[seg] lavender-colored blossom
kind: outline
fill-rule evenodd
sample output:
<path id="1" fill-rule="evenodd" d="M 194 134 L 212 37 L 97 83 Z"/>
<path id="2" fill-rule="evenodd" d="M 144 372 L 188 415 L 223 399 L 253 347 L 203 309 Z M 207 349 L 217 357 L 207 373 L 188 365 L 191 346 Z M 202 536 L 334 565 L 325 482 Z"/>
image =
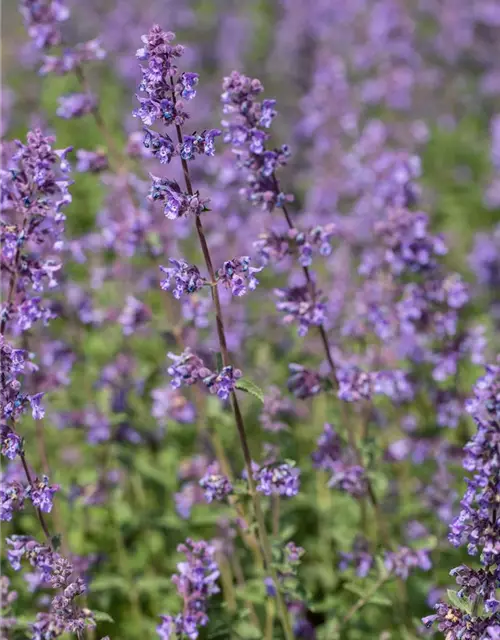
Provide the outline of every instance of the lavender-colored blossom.
<path id="1" fill-rule="evenodd" d="M 90 151 L 83 149 L 78 149 L 76 153 L 77 160 L 76 171 L 83 173 L 100 173 L 108 168 L 108 157 L 105 151 L 101 149 L 97 149 L 96 151 Z"/>
<path id="2" fill-rule="evenodd" d="M 13 513 L 23 509 L 26 492 L 24 487 L 19 482 L 15 481 L 7 482 L 3 479 L 0 483 L 0 521 L 8 521 L 12 520 Z"/>
<path id="3" fill-rule="evenodd" d="M 178 356 L 169 352 L 168 357 L 174 362 L 168 369 L 168 373 L 173 378 L 171 382 L 172 387 L 176 389 L 183 385 L 191 385 L 212 375 L 216 375 L 206 368 L 202 360 L 188 349 Z"/>
<path id="4" fill-rule="evenodd" d="M 171 290 L 176 299 L 180 299 L 183 294 L 193 294 L 207 284 L 207 280 L 201 276 L 199 270 L 195 265 L 191 265 L 183 260 L 178 260 L 170 258 L 169 262 L 174 266 L 168 267 L 159 266 L 166 278 L 160 282 L 162 290 Z"/>
<path id="5" fill-rule="evenodd" d="M 222 371 L 212 373 L 204 378 L 203 381 L 204 385 L 209 389 L 210 393 L 215 394 L 222 400 L 227 400 L 236 387 L 238 379 L 242 376 L 242 372 L 239 369 L 235 369 L 230 365 L 223 367 Z"/>
<path id="6" fill-rule="evenodd" d="M 78 44 L 73 48 L 64 50 L 60 56 L 44 55 L 42 66 L 39 71 L 42 76 L 51 73 L 59 75 L 63 75 L 73 71 L 84 63 L 104 59 L 106 55 L 106 51 L 102 47 L 99 39 L 93 39 L 83 43 Z"/>
<path id="7" fill-rule="evenodd" d="M 166 424 L 168 420 L 173 420 L 182 424 L 189 424 L 194 422 L 196 416 L 196 412 L 193 404 L 186 399 L 180 392 L 169 387 L 155 388 L 151 393 L 153 404 L 151 413 L 153 417 L 160 421 L 162 425 Z"/>
<path id="8" fill-rule="evenodd" d="M 204 476 L 201 478 L 199 483 L 204 491 L 206 500 L 209 504 L 213 501 L 219 501 L 223 500 L 232 492 L 233 488 L 231 483 L 227 477 L 221 473 L 218 464 L 211 464 L 208 468 Z"/>
<path id="9" fill-rule="evenodd" d="M 341 558 L 339 565 L 339 570 L 344 571 L 352 565 L 358 577 L 363 578 L 367 576 L 374 563 L 374 557 L 369 551 L 369 545 L 367 541 L 360 536 L 357 536 L 354 541 L 350 552 L 343 552 L 340 554 Z"/>
<path id="10" fill-rule="evenodd" d="M 194 541 L 188 538 L 185 544 L 179 545 L 178 551 L 185 554 L 187 560 L 176 565 L 179 573 L 174 575 L 172 579 L 177 588 L 178 593 L 184 600 L 183 613 L 176 616 L 161 616 L 162 622 L 157 628 L 157 633 L 162 640 L 170 639 L 176 635 L 180 638 L 184 635 L 191 640 L 196 640 L 199 635 L 199 628 L 207 625 L 208 621 L 207 611 L 209 598 L 220 591 L 216 583 L 219 576 L 219 572 L 215 557 L 215 547 L 204 541 Z"/>
<path id="11" fill-rule="evenodd" d="M 257 469 L 254 473 L 254 478 L 257 483 L 256 490 L 268 496 L 275 495 L 290 497 L 296 496 L 299 491 L 300 485 L 300 470 L 297 468 L 287 463 L 280 463 L 265 466 Z"/>
<path id="12" fill-rule="evenodd" d="M 45 0 L 41 1 L 29 0 L 23 0 L 20 5 L 20 10 L 25 22 L 26 27 L 29 35 L 37 49 L 45 49 L 53 46 L 57 46 L 61 43 L 62 39 L 59 23 L 64 22 L 69 16 L 69 9 L 59 0 Z"/>
<path id="13" fill-rule="evenodd" d="M 318 448 L 312 455 L 314 466 L 331 474 L 328 486 L 350 494 L 355 497 L 361 497 L 367 494 L 368 484 L 365 470 L 358 461 L 355 453 L 350 446 L 344 445 L 339 436 L 330 424 L 325 424 L 323 433 L 318 440 Z"/>
<path id="14" fill-rule="evenodd" d="M 326 318 L 326 305 L 317 299 L 322 294 L 318 291 L 311 292 L 310 286 L 303 285 L 284 289 L 275 289 L 274 293 L 279 300 L 276 304 L 277 310 L 285 313 L 283 320 L 283 324 L 289 324 L 298 323 L 298 336 L 305 336 L 311 326 L 321 326 L 324 322 Z"/>
<path id="15" fill-rule="evenodd" d="M 124 335 L 131 335 L 137 331 L 142 326 L 150 320 L 151 316 L 151 312 L 147 306 L 133 296 L 129 295 L 126 299 L 126 304 L 118 318 L 118 323 L 122 325 Z"/>
<path id="16" fill-rule="evenodd" d="M 97 107 L 97 99 L 94 95 L 85 93 L 76 93 L 65 96 L 60 96 L 58 99 L 59 105 L 56 111 L 56 114 L 63 119 L 69 119 L 82 117 L 92 112 Z"/>
<path id="17" fill-rule="evenodd" d="M 0 425 L 0 440 L 1 444 L 0 448 L 2 455 L 6 456 L 8 459 L 13 460 L 22 452 L 23 446 L 22 438 L 7 425 Z"/>
<path id="18" fill-rule="evenodd" d="M 207 209 L 207 200 L 202 200 L 197 192 L 192 195 L 183 192 L 177 182 L 164 178 L 162 178 L 151 175 L 152 181 L 151 191 L 149 197 L 152 202 L 161 202 L 164 207 L 164 213 L 167 218 L 172 219 L 176 219 L 189 214 L 198 215 Z"/>
<path id="19" fill-rule="evenodd" d="M 396 551 L 386 552 L 384 560 L 384 563 L 388 571 L 394 574 L 404 580 L 408 578 L 412 570 L 418 568 L 424 571 L 429 571 L 432 566 L 431 560 L 429 555 L 429 551 L 424 549 L 414 550 L 407 547 L 399 547 Z"/>
<path id="20" fill-rule="evenodd" d="M 323 377 L 318 373 L 302 366 L 298 364 L 293 363 L 289 364 L 290 376 L 287 383 L 288 390 L 300 399 L 304 399 L 319 394 L 325 387 L 325 382 Z"/>
<path id="21" fill-rule="evenodd" d="M 250 257 L 246 256 L 225 261 L 221 268 L 217 270 L 216 275 L 217 280 L 222 283 L 231 290 L 232 295 L 237 296 L 243 296 L 248 290 L 253 291 L 259 282 L 254 274 L 261 271 L 262 267 L 258 268 L 250 266 Z"/>
<path id="22" fill-rule="evenodd" d="M 49 485 L 49 481 L 47 476 L 43 476 L 41 480 L 36 480 L 33 485 L 29 486 L 26 493 L 31 500 L 34 506 L 44 512 L 49 513 L 51 512 L 53 505 L 53 495 L 61 488 L 57 485 Z"/>

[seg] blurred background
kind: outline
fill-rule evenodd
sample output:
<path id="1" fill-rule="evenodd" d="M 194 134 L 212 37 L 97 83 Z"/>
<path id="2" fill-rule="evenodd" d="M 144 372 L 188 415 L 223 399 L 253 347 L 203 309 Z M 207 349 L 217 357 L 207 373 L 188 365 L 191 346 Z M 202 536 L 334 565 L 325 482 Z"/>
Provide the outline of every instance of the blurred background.
<path id="1" fill-rule="evenodd" d="M 322 288 L 329 297 L 332 336 L 356 283 L 342 275 L 368 241 L 367 232 L 394 188 L 413 189 L 419 207 L 428 213 L 433 231 L 443 233 L 451 249 L 445 263 L 472 284 L 474 292 L 469 316 L 484 324 L 494 352 L 500 324 L 499 280 L 500 208 L 500 3 L 496 0 L 197 0 L 68 0 L 71 16 L 63 25 L 66 42 L 74 44 L 98 37 L 107 57 L 86 67 L 87 81 L 99 100 L 105 134 L 90 116 L 69 120 L 56 117 L 59 96 L 80 89 L 74 75 L 39 75 L 41 56 L 30 44 L 15 0 L 2 5 L 2 135 L 7 138 L 24 138 L 27 129 L 38 126 L 57 137 L 57 148 L 129 150 L 133 180 L 122 165 L 112 176 L 75 172 L 67 223 L 70 246 L 62 292 L 55 296 L 64 312 L 43 335 L 33 334 L 34 349 L 45 353 L 44 341 L 61 343 L 42 356 L 50 391 L 44 442 L 37 438 L 34 422 L 27 421 L 27 445 L 36 467 L 48 455 L 53 478 L 64 488 L 58 523 L 72 552 L 85 559 L 92 578 L 90 605 L 115 619 L 101 627 L 114 638 L 152 637 L 158 614 L 179 607 L 169 576 L 175 569 L 174 546 L 187 535 L 231 537 L 224 529 L 224 506 L 215 511 L 199 502 L 188 482 L 196 457 L 214 448 L 197 428 L 216 429 L 231 461 L 240 455 L 230 416 L 211 398 L 191 420 L 195 399 L 171 401 L 165 369 L 165 353 L 180 352 L 179 341 L 214 355 L 215 335 L 204 323 L 203 301 L 188 310 L 167 302 L 158 287 L 158 266 L 172 257 L 199 258 L 185 219 L 173 226 L 158 211 L 147 238 L 150 256 L 138 256 L 120 226 L 135 207 L 127 198 L 128 184 L 146 201 L 149 171 L 171 176 L 179 170 L 157 166 L 142 148 L 141 122 L 132 117 L 140 72 L 135 53 L 153 22 L 173 31 L 186 49 L 181 68 L 200 73 L 197 97 L 190 103 L 192 130 L 219 127 L 223 117 L 220 99 L 222 78 L 235 69 L 262 80 L 267 98 L 276 98 L 278 114 L 272 129 L 273 144 L 288 144 L 293 154 L 280 179 L 296 197 L 292 206 L 298 225 L 337 222 L 353 240 L 320 269 Z M 285 392 L 288 362 L 318 362 L 320 350 L 314 340 L 308 345 L 278 323 L 270 291 L 296 273 L 288 262 L 274 274 L 263 272 L 258 300 L 227 306 L 230 348 L 268 394 Z M 213 212 L 206 224 L 217 263 L 226 258 L 229 246 L 235 255 L 252 254 L 252 243 L 268 226 L 280 223 L 240 202 L 233 154 L 218 140 L 216 158 L 194 162 L 193 176 L 200 191 L 209 195 Z M 318 569 L 318 563 L 352 543 L 359 513 L 343 495 L 334 505 L 343 522 L 335 521 L 330 498 L 319 488 L 314 506 L 306 495 L 283 509 L 283 516 L 309 554 L 305 569 L 307 587 L 322 598 L 340 589 L 333 566 Z M 310 402 L 280 406 L 290 430 L 270 436 L 259 427 L 264 419 L 259 404 L 248 399 L 245 404 L 255 453 L 270 442 L 298 461 L 312 450 L 323 423 L 339 416 L 323 397 Z M 440 549 L 440 571 L 409 585 L 410 619 L 428 614 L 430 591 L 442 592 L 461 552 Z M 431 525 L 434 504 L 405 509 L 404 500 L 396 509 L 406 521 L 418 514 L 436 537 L 445 540 L 449 515 Z M 366 638 L 370 629 L 391 629 L 391 612 L 371 611 L 349 638 Z M 425 427 L 458 447 L 471 435 L 471 425 L 463 425 L 450 436 L 442 434 L 429 413 Z M 140 297 L 146 308 L 138 310 L 130 333 L 123 315 L 129 295 Z M 465 395 L 478 371 L 471 366 L 456 382 Z M 418 623 L 387 635 L 378 638 L 417 638 Z M 422 480 L 434 486 L 439 482 L 431 462 L 421 470 Z M 30 594 L 18 587 L 27 619 L 35 609 Z M 256 637 L 232 634 L 221 624 L 205 637 Z M 385 430 L 381 447 L 398 438 L 398 424 Z M 16 532 L 33 530 L 24 514 L 15 525 Z M 307 615 L 319 628 L 324 621 L 324 609 Z M 459 465 L 454 458 L 448 468 L 461 484 Z M 142 332 L 138 317 L 143 310 L 151 324 Z"/>

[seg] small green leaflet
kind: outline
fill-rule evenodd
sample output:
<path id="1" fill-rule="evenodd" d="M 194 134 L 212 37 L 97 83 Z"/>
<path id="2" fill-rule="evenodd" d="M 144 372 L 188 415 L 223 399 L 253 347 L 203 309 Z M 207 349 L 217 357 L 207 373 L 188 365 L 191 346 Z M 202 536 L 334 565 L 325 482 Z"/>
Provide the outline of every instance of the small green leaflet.
<path id="1" fill-rule="evenodd" d="M 256 385 L 255 383 L 248 379 L 244 378 L 240 378 L 235 385 L 237 389 L 247 392 L 259 399 L 264 404 L 264 394 L 261 388 Z"/>

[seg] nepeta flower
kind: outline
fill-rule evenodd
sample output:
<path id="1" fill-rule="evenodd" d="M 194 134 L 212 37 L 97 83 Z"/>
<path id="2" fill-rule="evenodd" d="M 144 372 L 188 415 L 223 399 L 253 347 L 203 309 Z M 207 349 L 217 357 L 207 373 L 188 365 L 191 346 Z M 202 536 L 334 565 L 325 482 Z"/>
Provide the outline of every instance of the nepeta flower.
<path id="1" fill-rule="evenodd" d="M 188 349 L 178 356 L 169 352 L 168 357 L 174 362 L 168 369 L 168 373 L 173 379 L 171 384 L 174 389 L 178 388 L 183 385 L 191 385 L 212 375 L 212 372 L 206 368 L 202 360 Z"/>
<path id="2" fill-rule="evenodd" d="M 192 195 L 183 192 L 177 182 L 165 178 L 161 178 L 151 175 L 152 183 L 149 199 L 155 202 L 161 202 L 164 206 L 164 213 L 167 218 L 172 219 L 176 219 L 189 214 L 197 215 L 206 210 L 207 200 L 202 200 L 197 191 Z"/>
<path id="3" fill-rule="evenodd" d="M 24 487 L 19 482 L 15 481 L 7 482 L 3 478 L 0 484 L 0 521 L 11 521 L 14 512 L 22 510 L 24 507 L 24 502 L 26 493 Z"/>
<path id="4" fill-rule="evenodd" d="M 220 473 L 219 465 L 216 463 L 209 466 L 204 476 L 200 480 L 199 484 L 204 490 L 206 501 L 210 503 L 213 501 L 221 501 L 232 492 L 233 488 L 231 483 L 227 477 Z"/>
<path id="5" fill-rule="evenodd" d="M 287 463 L 281 463 L 264 466 L 254 472 L 254 478 L 257 483 L 256 490 L 268 496 L 275 494 L 288 497 L 293 497 L 299 492 L 300 484 L 300 470 L 297 468 Z"/>
<path id="6" fill-rule="evenodd" d="M 355 497 L 361 497 L 367 494 L 368 484 L 365 470 L 358 461 L 355 452 L 348 446 L 343 444 L 339 436 L 329 424 L 325 424 L 323 433 L 318 440 L 318 448 L 312 455 L 314 466 L 331 474 L 328 486 L 345 492 Z"/>
<path id="7" fill-rule="evenodd" d="M 304 367 L 298 364 L 293 363 L 289 364 L 290 376 L 287 383 L 288 390 L 301 400 L 318 394 L 325 388 L 325 380 L 320 374 Z"/>
<path id="8" fill-rule="evenodd" d="M 89 151 L 82 149 L 78 149 L 76 153 L 77 160 L 76 171 L 84 173 L 88 172 L 91 173 L 98 173 L 107 169 L 108 167 L 108 158 L 104 150 L 98 149 L 95 151 Z"/>
<path id="9" fill-rule="evenodd" d="M 53 504 L 53 495 L 61 488 L 57 485 L 49 485 L 48 476 L 43 476 L 41 480 L 36 480 L 33 485 L 29 486 L 27 489 L 26 494 L 31 500 L 34 506 L 44 512 L 49 513 L 51 512 Z"/>
<path id="10" fill-rule="evenodd" d="M 0 452 L 9 459 L 13 461 L 22 450 L 23 444 L 22 438 L 15 433 L 8 425 L 0 425 Z"/>
<path id="11" fill-rule="evenodd" d="M 185 544 L 179 545 L 178 550 L 186 555 L 186 561 L 182 562 L 177 565 L 179 573 L 174 575 L 172 579 L 177 588 L 178 593 L 184 600 L 183 613 L 176 616 L 161 616 L 162 622 L 157 628 L 157 633 L 162 640 L 170 640 L 173 636 L 180 638 L 185 635 L 191 640 L 196 640 L 199 635 L 199 628 L 205 626 L 208 622 L 208 617 L 206 613 L 208 606 L 208 599 L 220 591 L 216 583 L 220 573 L 215 559 L 215 548 L 204 541 L 194 541 L 188 538 Z"/>
<path id="12" fill-rule="evenodd" d="M 201 275 L 198 269 L 195 265 L 190 265 L 183 260 L 178 260 L 170 258 L 169 261 L 174 267 L 166 267 L 160 266 L 160 268 L 167 277 L 160 283 L 162 290 L 170 290 L 174 282 L 173 294 L 176 299 L 180 299 L 183 294 L 193 294 L 207 284 L 207 280 Z"/>
<path id="13" fill-rule="evenodd" d="M 78 67 L 87 62 L 105 59 L 106 53 L 98 39 L 93 39 L 83 43 L 78 44 L 73 48 L 64 50 L 60 56 L 44 56 L 42 66 L 39 72 L 42 76 L 53 72 L 58 75 L 63 75 L 75 70 Z"/>
<path id="14" fill-rule="evenodd" d="M 316 299 L 322 294 L 313 288 L 313 293 L 308 285 L 297 286 L 286 289 L 275 289 L 274 292 L 279 300 L 276 304 L 277 310 L 285 313 L 283 320 L 284 324 L 298 323 L 298 332 L 299 336 L 305 336 L 311 326 L 319 326 L 323 324 L 326 318 L 326 305 Z"/>
<path id="15" fill-rule="evenodd" d="M 406 581 L 412 569 L 418 568 L 424 571 L 430 570 L 432 566 L 428 551 L 424 549 L 415 550 L 405 547 L 401 547 L 395 551 L 386 552 L 384 562 L 387 570 Z"/>
<path id="16" fill-rule="evenodd" d="M 257 97 L 264 89 L 259 80 L 249 78 L 233 70 L 231 75 L 224 78 L 221 98 L 224 113 L 231 118 L 222 122 L 224 129 L 224 141 L 231 144 L 241 167 L 247 173 L 246 186 L 240 191 L 253 204 L 269 211 L 294 198 L 279 191 L 274 175 L 275 171 L 286 164 L 290 153 L 288 146 L 284 145 L 279 149 L 267 150 L 265 145 L 270 135 L 259 127 L 267 128 L 276 114 L 274 100 L 257 101 Z"/>
<path id="17" fill-rule="evenodd" d="M 22 0 L 20 7 L 26 26 L 29 35 L 38 49 L 44 49 L 61 44 L 62 38 L 59 23 L 64 22 L 69 16 L 69 9 L 59 0 Z"/>
<path id="18" fill-rule="evenodd" d="M 242 375 L 242 373 L 239 369 L 235 369 L 230 365 L 223 367 L 222 371 L 212 373 L 204 378 L 203 382 L 212 394 L 217 394 L 218 397 L 223 400 L 227 400 L 236 387 L 237 381 Z"/>
<path id="19" fill-rule="evenodd" d="M 189 136 L 185 136 L 179 152 L 180 157 L 184 160 L 193 160 L 196 154 L 203 154 L 209 156 L 213 156 L 215 153 L 214 139 L 222 133 L 216 129 L 211 129 L 200 134 L 196 134 Z"/>
<path id="20" fill-rule="evenodd" d="M 339 569 L 344 572 L 351 564 L 355 570 L 357 576 L 363 578 L 367 576 L 374 563 L 374 557 L 369 551 L 369 544 L 363 537 L 357 536 L 354 541 L 350 552 L 340 552 L 341 559 L 339 563 Z"/>
<path id="21" fill-rule="evenodd" d="M 69 119 L 82 117 L 92 112 L 97 105 L 97 99 L 94 95 L 83 93 L 76 93 L 65 96 L 60 96 L 58 99 L 59 105 L 56 111 L 56 114 L 63 119 Z"/>
<path id="22" fill-rule="evenodd" d="M 261 271 L 262 267 L 258 268 L 250 266 L 250 257 L 246 256 L 242 257 L 227 261 L 225 261 L 223 265 L 216 273 L 217 280 L 227 286 L 231 291 L 234 296 L 242 296 L 247 292 L 247 288 L 252 292 L 256 287 L 259 282 L 254 274 Z"/>

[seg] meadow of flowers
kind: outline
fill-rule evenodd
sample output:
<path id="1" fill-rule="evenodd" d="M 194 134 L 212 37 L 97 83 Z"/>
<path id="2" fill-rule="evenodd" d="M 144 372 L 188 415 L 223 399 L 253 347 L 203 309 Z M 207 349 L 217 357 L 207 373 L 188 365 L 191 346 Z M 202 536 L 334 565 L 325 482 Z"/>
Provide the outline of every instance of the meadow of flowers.
<path id="1" fill-rule="evenodd" d="M 3 44 L 1 180 L 0 430 L 1 438 L 1 639 L 316 640 L 500 640 L 500 0 L 108 0 L 12 0 L 3 6 Z"/>

